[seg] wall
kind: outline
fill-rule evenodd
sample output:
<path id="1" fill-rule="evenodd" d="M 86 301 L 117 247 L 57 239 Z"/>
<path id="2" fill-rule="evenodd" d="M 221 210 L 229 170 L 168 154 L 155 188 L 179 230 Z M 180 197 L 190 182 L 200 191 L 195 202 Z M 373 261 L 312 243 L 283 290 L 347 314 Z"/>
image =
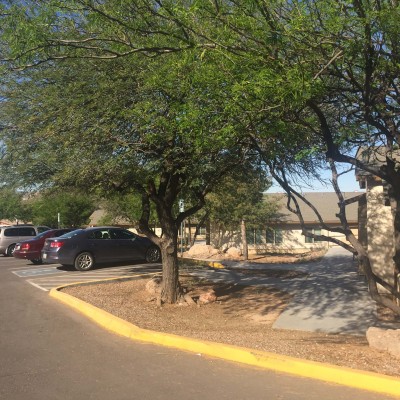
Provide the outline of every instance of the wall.
<path id="1" fill-rule="evenodd" d="M 271 243 L 266 243 L 266 228 L 261 230 L 261 233 L 258 238 L 259 243 L 255 244 L 248 235 L 248 246 L 250 254 L 260 254 L 268 252 L 281 253 L 294 253 L 298 254 L 305 253 L 311 250 L 315 250 L 328 247 L 337 246 L 333 243 L 322 241 L 314 241 L 314 243 L 306 243 L 305 236 L 302 235 L 300 226 L 292 226 L 284 225 L 286 226 L 276 227 L 282 230 L 282 243 L 273 244 Z M 230 233 L 213 232 L 211 244 L 219 248 L 226 249 L 230 247 L 234 247 L 241 248 L 241 238 L 239 233 L 234 234 Z M 346 242 L 344 235 L 343 235 L 322 230 L 321 233 L 326 236 L 333 237 Z M 353 228 L 353 233 L 357 236 L 358 230 Z"/>
<path id="2" fill-rule="evenodd" d="M 390 206 L 385 206 L 385 199 L 383 187 L 380 183 L 371 179 L 368 181 L 367 202 L 367 226 L 368 248 L 368 252 L 372 267 L 373 272 L 391 284 L 393 284 L 393 250 L 394 246 L 392 225 L 393 219 Z"/>

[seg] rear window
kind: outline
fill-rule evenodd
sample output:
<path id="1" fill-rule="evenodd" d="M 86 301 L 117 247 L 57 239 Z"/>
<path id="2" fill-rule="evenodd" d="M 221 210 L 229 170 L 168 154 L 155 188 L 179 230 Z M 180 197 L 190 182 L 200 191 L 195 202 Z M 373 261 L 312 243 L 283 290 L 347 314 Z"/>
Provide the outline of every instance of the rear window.
<path id="1" fill-rule="evenodd" d="M 78 230 L 74 230 L 70 232 L 64 234 L 58 237 L 65 238 L 70 238 L 75 236 L 84 231 L 83 229 L 76 229 Z"/>

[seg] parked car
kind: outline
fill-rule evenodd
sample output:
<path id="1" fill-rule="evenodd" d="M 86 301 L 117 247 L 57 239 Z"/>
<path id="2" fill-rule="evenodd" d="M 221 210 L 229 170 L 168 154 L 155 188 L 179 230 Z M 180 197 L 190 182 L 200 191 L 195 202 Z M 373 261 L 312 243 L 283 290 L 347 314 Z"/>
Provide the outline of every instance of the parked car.
<path id="1" fill-rule="evenodd" d="M 41 233 L 50 229 L 49 227 L 45 226 L 21 225 L 14 225 L 10 226 L 0 226 L 0 253 L 6 256 L 12 256 L 15 248 L 16 243 L 26 240 L 36 236 Z"/>
<path id="2" fill-rule="evenodd" d="M 79 229 L 68 233 L 57 238 L 46 239 L 42 252 L 42 259 L 44 263 L 57 263 L 67 266 L 73 265 L 78 271 L 86 271 L 91 269 L 97 264 L 103 263 L 122 262 L 137 260 L 145 260 L 148 262 L 156 262 L 160 261 L 160 249 L 151 242 L 148 238 L 139 236 L 128 230 L 115 227 L 94 227 L 96 228 Z"/>
<path id="3" fill-rule="evenodd" d="M 45 239 L 50 238 L 57 237 L 69 232 L 70 232 L 76 228 L 64 228 L 62 229 L 50 229 L 46 231 L 41 233 L 33 238 L 16 244 L 13 254 L 14 257 L 17 258 L 30 260 L 33 264 L 42 264 L 41 252 L 45 242 Z"/>

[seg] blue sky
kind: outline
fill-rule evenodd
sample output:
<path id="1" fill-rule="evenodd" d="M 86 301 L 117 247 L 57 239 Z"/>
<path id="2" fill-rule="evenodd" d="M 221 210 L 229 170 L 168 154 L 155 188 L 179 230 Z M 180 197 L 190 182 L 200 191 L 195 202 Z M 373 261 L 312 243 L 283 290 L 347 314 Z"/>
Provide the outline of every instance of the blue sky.
<path id="1" fill-rule="evenodd" d="M 357 181 L 356 182 L 354 171 L 352 171 L 339 177 L 339 183 L 340 189 L 344 192 L 362 192 L 365 190 L 361 190 Z M 303 185 L 301 188 L 303 192 L 333 192 L 334 190 L 331 184 L 324 185 L 324 184 L 317 180 L 310 182 L 310 187 Z M 266 193 L 272 193 L 283 192 L 283 190 L 276 182 Z M 328 180 L 330 176 L 330 171 L 327 171 L 324 177 Z M 297 186 L 295 190 L 299 189 Z"/>

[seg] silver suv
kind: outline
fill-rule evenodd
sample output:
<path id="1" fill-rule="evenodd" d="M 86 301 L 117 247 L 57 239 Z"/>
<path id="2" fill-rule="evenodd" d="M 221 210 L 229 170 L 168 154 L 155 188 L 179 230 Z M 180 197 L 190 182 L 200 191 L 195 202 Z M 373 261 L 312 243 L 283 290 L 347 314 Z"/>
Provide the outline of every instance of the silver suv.
<path id="1" fill-rule="evenodd" d="M 0 226 L 0 254 L 4 254 L 6 256 L 12 256 L 15 249 L 15 243 L 30 239 L 38 234 L 51 229 L 46 226 L 20 225 L 13 225 L 11 226 Z"/>

